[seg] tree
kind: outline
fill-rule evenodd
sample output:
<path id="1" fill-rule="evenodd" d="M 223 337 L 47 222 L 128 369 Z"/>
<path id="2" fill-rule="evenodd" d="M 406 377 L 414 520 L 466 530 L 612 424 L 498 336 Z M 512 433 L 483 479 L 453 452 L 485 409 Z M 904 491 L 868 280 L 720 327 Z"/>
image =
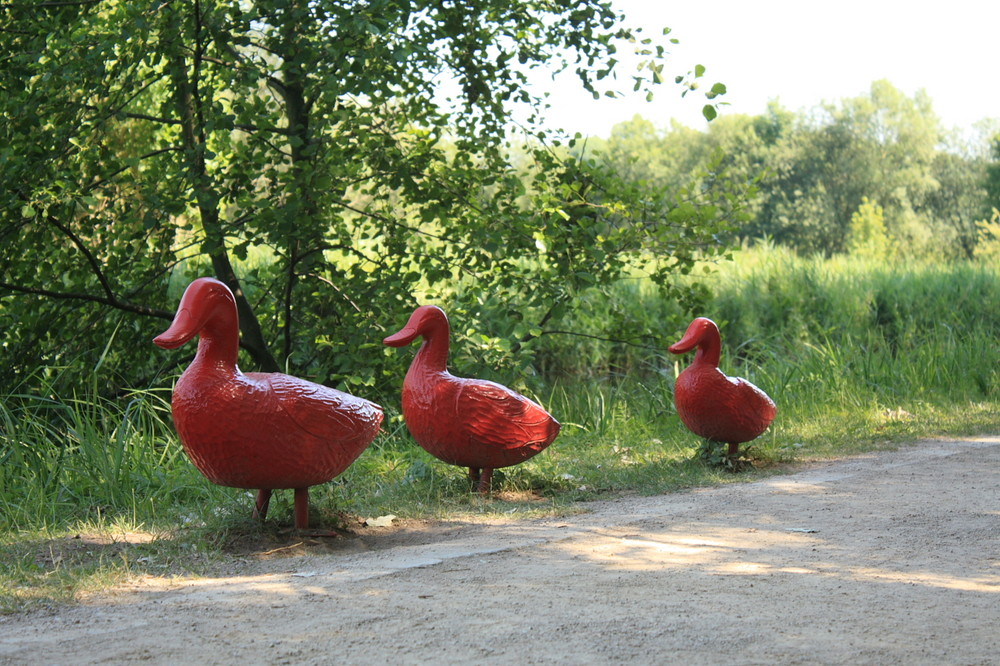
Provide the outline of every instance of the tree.
<path id="1" fill-rule="evenodd" d="M 932 176 L 938 185 L 928 196 L 925 202 L 932 225 L 938 252 L 968 259 L 974 258 L 978 239 L 978 222 L 984 218 L 983 204 L 987 197 L 983 184 L 985 161 L 982 157 L 971 152 L 946 149 L 937 152 L 932 165 Z"/>
<path id="2" fill-rule="evenodd" d="M 572 72 L 593 95 L 616 94 L 616 50 L 631 46 L 645 60 L 625 84 L 649 92 L 663 79 L 664 46 L 627 27 L 607 1 L 478 2 L 285 0 L 258 3 L 188 2 L 138 3 L 121 0 L 81 0 L 74 2 L 7 3 L 0 10 L 5 66 L 0 74 L 3 182 L 0 315 L 9 331 L 3 354 L 17 376 L 42 365 L 117 368 L 129 384 L 155 375 L 163 361 L 147 348 L 154 330 L 143 318 L 169 319 L 178 292 L 189 278 L 211 272 L 231 286 L 239 304 L 243 348 L 250 364 L 265 370 L 283 368 L 322 380 L 377 384 L 394 361 L 377 350 L 382 335 L 419 300 L 447 301 L 469 325 L 486 363 L 491 340 L 510 337 L 527 345 L 571 303 L 575 290 L 609 281 L 641 261 L 669 292 L 672 272 L 690 267 L 694 247 L 714 247 L 713 234 L 725 221 L 708 196 L 671 211 L 651 212 L 638 195 L 593 161 L 575 159 L 541 126 L 542 99 L 528 87 L 528 70 L 543 66 Z M 530 106 L 521 164 L 508 133 L 516 103 Z M 675 257 L 649 264 L 651 253 Z"/>
<path id="3" fill-rule="evenodd" d="M 606 141 L 589 146 L 591 155 L 600 154 L 607 163 L 612 164 L 625 181 L 636 183 L 644 182 L 657 184 L 673 192 L 691 183 L 691 178 L 708 159 L 710 153 L 702 133 L 674 122 L 667 128 L 659 128 L 652 122 L 637 114 L 629 121 L 617 124 Z"/>
<path id="4" fill-rule="evenodd" d="M 850 232 L 848 240 L 848 248 L 850 253 L 871 259 L 881 261 L 888 259 L 891 251 L 891 244 L 884 222 L 883 208 L 876 203 L 864 197 L 859 208 L 851 217 Z"/>
<path id="5" fill-rule="evenodd" d="M 906 247 L 919 251 L 934 224 L 927 214 L 927 202 L 939 185 L 933 176 L 933 164 L 942 135 L 928 95 L 920 91 L 910 99 L 887 81 L 875 81 L 866 95 L 822 106 L 809 116 L 801 116 L 774 144 L 765 160 L 772 175 L 761 186 L 763 201 L 755 226 L 779 242 L 787 243 L 803 251 L 829 253 L 845 251 L 851 217 L 866 197 L 881 202 L 888 232 Z"/>
<path id="6" fill-rule="evenodd" d="M 989 142 L 990 160 L 985 167 L 985 174 L 983 181 L 985 192 L 985 197 L 984 206 L 987 216 L 992 213 L 993 210 L 1000 209 L 1000 132 L 990 138 Z"/>
<path id="7" fill-rule="evenodd" d="M 638 189 L 653 208 L 664 214 L 683 209 L 685 203 L 696 201 L 705 204 L 710 199 L 724 225 L 716 226 L 715 233 L 727 243 L 746 232 L 745 225 L 753 208 L 755 184 L 762 172 L 760 142 L 755 132 L 754 120 L 747 116 L 719 116 L 709 127 L 707 133 L 691 129 L 673 121 L 668 128 L 659 128 L 637 114 L 630 121 L 616 125 L 607 140 L 590 145 L 583 154 L 591 156 Z"/>

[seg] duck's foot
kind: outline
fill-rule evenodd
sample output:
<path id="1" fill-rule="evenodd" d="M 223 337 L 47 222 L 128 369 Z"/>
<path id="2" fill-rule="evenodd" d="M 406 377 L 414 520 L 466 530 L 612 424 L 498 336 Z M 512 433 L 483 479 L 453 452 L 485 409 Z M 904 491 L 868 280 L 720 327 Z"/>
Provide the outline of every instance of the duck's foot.
<path id="1" fill-rule="evenodd" d="M 254 510 L 252 514 L 253 518 L 262 521 L 266 518 L 270 500 L 272 493 L 272 489 L 260 489 L 258 492 Z"/>
<path id="2" fill-rule="evenodd" d="M 742 472 L 753 469 L 752 459 L 747 450 L 741 450 L 739 444 L 729 443 L 721 443 L 710 440 L 704 440 L 697 454 L 701 461 L 710 467 L 721 468 L 734 473 Z"/>
<path id="3" fill-rule="evenodd" d="M 298 488 L 294 489 L 294 503 L 295 525 L 295 529 L 307 529 L 309 525 L 309 506 L 308 487 L 303 488 Z"/>
<path id="4" fill-rule="evenodd" d="M 726 459 L 726 468 L 733 473 L 738 473 L 754 469 L 753 461 L 748 457 L 742 456 L 742 454 L 736 457 Z"/>
<path id="5" fill-rule="evenodd" d="M 731 472 L 738 473 L 753 469 L 753 464 L 751 456 L 746 449 L 741 450 L 739 444 L 729 443 L 726 455 L 726 465 Z"/>

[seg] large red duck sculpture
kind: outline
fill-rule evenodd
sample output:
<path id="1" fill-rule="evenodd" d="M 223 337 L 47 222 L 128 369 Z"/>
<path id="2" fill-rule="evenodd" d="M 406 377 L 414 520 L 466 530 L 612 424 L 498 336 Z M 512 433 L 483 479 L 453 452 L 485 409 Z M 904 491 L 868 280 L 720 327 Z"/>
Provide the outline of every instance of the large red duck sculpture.
<path id="1" fill-rule="evenodd" d="M 384 345 L 401 348 L 422 336 L 423 341 L 405 377 L 402 390 L 402 411 L 408 430 L 419 445 L 434 456 L 448 463 L 469 468 L 469 475 L 479 493 L 489 493 L 493 470 L 521 463 L 545 449 L 557 436 L 561 425 L 539 405 L 514 391 L 490 381 L 456 377 L 447 371 L 450 331 L 447 316 L 440 307 L 426 305 L 417 308 L 400 331 L 384 339 Z"/>
<path id="2" fill-rule="evenodd" d="M 695 434 L 713 442 L 728 444 L 726 458 L 733 463 L 739 459 L 739 444 L 755 439 L 766 430 L 776 415 L 776 405 L 767 394 L 745 379 L 728 377 L 718 368 L 721 351 L 721 341 L 718 327 L 712 320 L 700 317 L 693 320 L 680 341 L 669 347 L 669 352 L 681 354 L 697 349 L 693 362 L 676 379 L 674 396 L 676 409 L 683 423 Z"/>
<path id="3" fill-rule="evenodd" d="M 360 455 L 378 433 L 384 413 L 379 405 L 340 391 L 280 373 L 242 373 L 237 366 L 238 346 L 238 314 L 233 294 L 225 284 L 212 278 L 199 278 L 186 288 L 170 328 L 154 339 L 155 345 L 172 350 L 199 336 L 196 358 L 176 382 L 172 397 L 172 414 L 183 448 L 196 467 L 213 483 L 230 487 L 258 489 L 255 515 L 264 519 L 273 489 L 294 489 L 295 528 L 309 527 L 308 487 L 327 482 L 341 473 Z"/>

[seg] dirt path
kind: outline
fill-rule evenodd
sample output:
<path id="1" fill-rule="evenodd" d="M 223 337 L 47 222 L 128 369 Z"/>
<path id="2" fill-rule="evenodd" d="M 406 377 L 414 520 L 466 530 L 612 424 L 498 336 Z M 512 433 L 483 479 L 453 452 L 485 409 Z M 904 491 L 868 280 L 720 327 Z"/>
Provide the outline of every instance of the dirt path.
<path id="1" fill-rule="evenodd" d="M 145 663 L 162 664 L 456 664 L 460 663 L 571 664 L 664 663 L 703 664 L 1000 664 L 1000 440 L 1000 436 L 957 441 L 928 441 L 897 451 L 813 466 L 801 472 L 757 482 L 663 496 L 595 503 L 588 514 L 566 519 L 492 525 L 446 524 L 385 549 L 271 561 L 269 572 L 193 581 L 168 588 L 153 578 L 111 601 L 0 621 L 0 663 L 28 664 Z"/>

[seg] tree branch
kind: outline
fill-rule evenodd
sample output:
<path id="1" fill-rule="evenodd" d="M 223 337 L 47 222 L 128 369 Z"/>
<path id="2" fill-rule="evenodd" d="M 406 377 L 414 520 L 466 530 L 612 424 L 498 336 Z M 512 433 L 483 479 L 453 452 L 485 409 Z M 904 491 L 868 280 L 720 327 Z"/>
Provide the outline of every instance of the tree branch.
<path id="1" fill-rule="evenodd" d="M 341 201 L 336 203 L 342 208 L 377 221 L 404 229 L 421 235 L 451 243 L 466 248 L 472 247 L 469 244 L 454 240 L 446 236 L 434 234 L 389 218 L 380 214 L 358 208 L 349 204 L 345 201 Z"/>
<path id="2" fill-rule="evenodd" d="M 662 351 L 662 347 L 640 344 L 626 340 L 608 338 L 579 332 L 556 330 L 543 330 L 540 335 L 559 334 L 587 338 L 605 342 L 623 344 L 638 348 L 658 351 Z"/>
<path id="3" fill-rule="evenodd" d="M 84 191 L 88 192 L 102 186 L 114 178 L 121 173 L 131 168 L 131 165 L 126 165 L 112 172 L 106 176 L 86 187 Z M 169 152 L 179 152 L 185 149 L 181 146 L 170 147 L 159 149 L 138 157 L 139 161 Z"/>
<path id="4" fill-rule="evenodd" d="M 99 4 L 102 0 L 50 0 L 46 1 L 29 3 L 8 3 L 0 4 L 0 9 L 24 9 L 35 10 L 53 7 L 78 6 L 94 5 Z"/>
<path id="5" fill-rule="evenodd" d="M 96 303 L 112 307 L 116 309 L 142 315 L 155 317 L 171 321 L 174 316 L 173 312 L 148 307 L 120 300 L 113 296 L 98 296 L 84 293 L 62 292 L 13 284 L 5 282 L 0 282 L 0 288 L 16 292 L 41 296 L 54 299 L 67 300 L 76 300 Z"/>
<path id="6" fill-rule="evenodd" d="M 338 244 L 324 243 L 322 245 L 316 246 L 297 255 L 296 264 L 315 254 L 329 250 L 340 250 L 353 255 L 363 260 L 379 266 L 383 268 L 387 268 L 385 262 L 379 259 L 370 257 L 357 248 L 349 245 L 337 243 Z"/>
<path id="7" fill-rule="evenodd" d="M 101 285 L 107 296 L 109 304 L 115 302 L 117 299 L 112 288 L 103 271 L 101 264 L 85 244 L 79 236 L 53 216 L 49 215 L 47 218 L 50 224 L 56 227 L 66 235 L 84 256 Z"/>
<path id="8" fill-rule="evenodd" d="M 127 118 L 137 120 L 144 120 L 161 124 L 170 125 L 182 125 L 180 120 L 163 117 L 159 117 L 141 113 L 129 112 L 123 112 L 119 109 L 114 113 L 119 113 Z M 82 108 L 92 111 L 102 111 L 100 107 L 84 104 Z"/>
<path id="9" fill-rule="evenodd" d="M 302 276 L 314 279 L 327 285 L 335 291 L 356 311 L 363 314 L 363 311 L 359 305 L 346 294 L 343 290 L 330 280 L 315 273 L 307 273 Z"/>

